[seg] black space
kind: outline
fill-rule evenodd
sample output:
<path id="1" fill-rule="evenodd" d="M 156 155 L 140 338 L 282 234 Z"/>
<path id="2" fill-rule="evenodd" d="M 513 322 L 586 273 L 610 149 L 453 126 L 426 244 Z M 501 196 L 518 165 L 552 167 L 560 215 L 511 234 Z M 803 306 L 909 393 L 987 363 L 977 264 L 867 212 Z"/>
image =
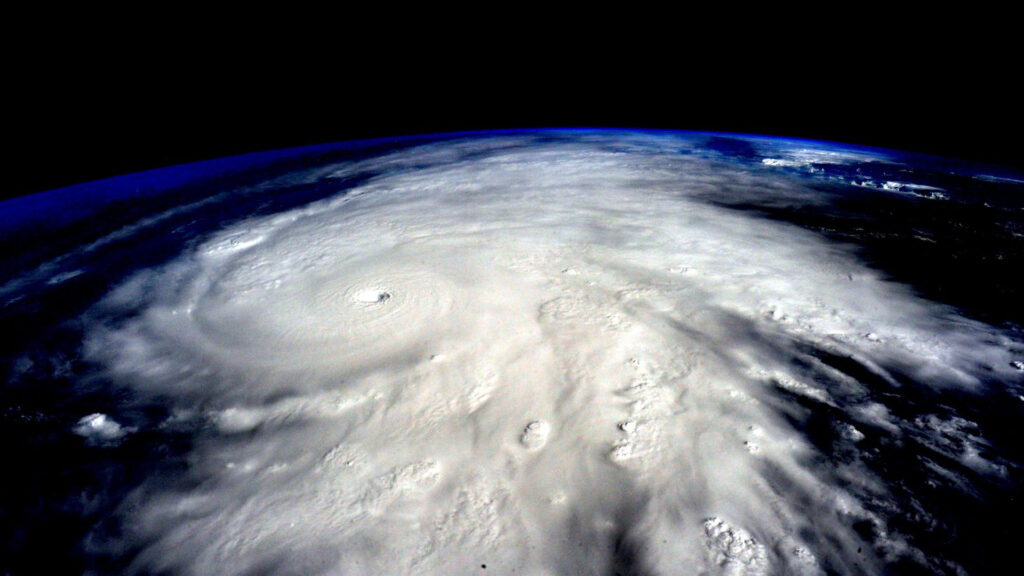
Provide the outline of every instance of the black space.
<path id="1" fill-rule="evenodd" d="M 1024 169 L 1019 136 L 1024 128 L 1020 89 L 1014 88 L 1019 50 L 999 14 L 951 15 L 941 24 L 909 18 L 893 22 L 890 15 L 855 20 L 851 14 L 780 28 L 756 22 L 752 28 L 710 31 L 697 19 L 664 23 L 654 14 L 642 22 L 623 21 L 618 28 L 555 27 L 502 31 L 483 26 L 469 33 L 424 28 L 411 35 L 385 26 L 386 33 L 353 35 L 369 20 L 345 19 L 324 22 L 320 29 L 257 27 L 236 38 L 242 24 L 196 30 L 200 15 L 186 13 L 187 27 L 177 21 L 149 20 L 136 27 L 76 27 L 73 20 L 55 28 L 49 20 L 14 39 L 6 55 L 0 137 L 7 150 L 0 199 L 146 169 L 235 154 L 334 141 L 422 133 L 510 128 L 588 126 L 710 130 L 804 137 L 932 153 Z"/>

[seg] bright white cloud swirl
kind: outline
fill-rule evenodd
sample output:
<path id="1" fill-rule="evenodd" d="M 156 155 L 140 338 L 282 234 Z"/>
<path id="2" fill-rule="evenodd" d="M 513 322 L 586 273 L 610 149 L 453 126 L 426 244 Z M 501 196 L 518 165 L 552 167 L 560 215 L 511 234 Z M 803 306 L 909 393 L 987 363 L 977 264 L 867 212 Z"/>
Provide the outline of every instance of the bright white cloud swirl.
<path id="1" fill-rule="evenodd" d="M 915 553 L 878 511 L 889 497 L 888 487 L 865 468 L 826 465 L 815 446 L 795 428 L 779 398 L 780 388 L 843 415 L 834 422 L 853 451 L 867 430 L 896 436 L 907 432 L 862 383 L 827 367 L 793 363 L 808 347 L 850 357 L 883 381 L 892 365 L 933 386 L 977 387 L 980 366 L 1008 366 L 1003 347 L 985 327 L 951 315 L 859 264 L 848 250 L 792 226 L 713 206 L 705 200 L 732 188 L 743 194 L 814 195 L 776 174 L 677 151 L 688 142 L 665 135 L 631 137 L 628 148 L 599 136 L 525 146 L 515 137 L 430 145 L 339 169 L 339 175 L 371 170 L 379 175 L 346 194 L 283 214 L 237 223 L 162 269 L 139 273 L 104 302 L 105 309 L 136 310 L 130 321 L 91 331 L 87 353 L 142 396 L 165 396 L 197 430 L 189 478 L 147 482 L 123 509 L 127 535 L 142 546 L 135 570 L 197 574 L 607 574 L 804 574 L 876 572 L 893 555 Z M 949 430 L 952 423 L 923 420 L 919 430 Z M 974 454 L 976 467 L 998 475 L 998 466 Z M 860 521 L 873 527 L 867 537 L 852 527 Z"/>

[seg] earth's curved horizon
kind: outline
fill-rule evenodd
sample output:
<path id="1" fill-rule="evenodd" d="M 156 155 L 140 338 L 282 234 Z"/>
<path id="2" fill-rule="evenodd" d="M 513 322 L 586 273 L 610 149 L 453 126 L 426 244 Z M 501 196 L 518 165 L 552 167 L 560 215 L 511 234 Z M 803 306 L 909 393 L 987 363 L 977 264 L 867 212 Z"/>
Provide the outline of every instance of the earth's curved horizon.
<path id="1" fill-rule="evenodd" d="M 987 574 L 1015 563 L 1022 505 L 1020 420 L 1024 413 L 1024 296 L 1017 280 L 1024 265 L 1024 176 L 1009 170 L 878 148 L 746 134 L 614 129 L 538 129 L 428 135 L 318 145 L 168 167 L 0 202 L 0 366 L 4 375 L 2 429 L 12 463 L 0 508 L 2 573 L 179 574 Z"/>

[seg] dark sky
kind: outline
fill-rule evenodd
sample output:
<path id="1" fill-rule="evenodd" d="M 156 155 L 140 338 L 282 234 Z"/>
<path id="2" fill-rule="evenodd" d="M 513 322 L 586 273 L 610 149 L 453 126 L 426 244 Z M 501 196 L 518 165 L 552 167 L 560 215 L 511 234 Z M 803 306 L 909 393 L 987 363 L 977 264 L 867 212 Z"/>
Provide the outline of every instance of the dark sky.
<path id="1" fill-rule="evenodd" d="M 506 50 L 493 57 L 468 44 L 406 49 L 401 59 L 384 50 L 373 56 L 357 45 L 319 45 L 314 57 L 301 50 L 280 51 L 276 45 L 210 51 L 178 49 L 182 39 L 168 39 L 169 46 L 137 58 L 138 42 L 86 37 L 42 56 L 14 53 L 7 73 L 2 138 L 6 149 L 15 151 L 5 166 L 1 197 L 9 197 L 155 167 L 241 153 L 340 140 L 430 132 L 542 126 L 612 126 L 717 130 L 808 137 L 927 152 L 1024 168 L 1019 137 L 1024 126 L 1019 104 L 1024 96 L 1014 85 L 1015 47 L 999 39 L 981 44 L 921 36 L 835 49 L 823 34 L 811 43 L 767 44 L 730 51 L 728 46 L 666 43 L 625 51 L 576 48 L 547 54 L 540 49 L 523 58 Z"/>

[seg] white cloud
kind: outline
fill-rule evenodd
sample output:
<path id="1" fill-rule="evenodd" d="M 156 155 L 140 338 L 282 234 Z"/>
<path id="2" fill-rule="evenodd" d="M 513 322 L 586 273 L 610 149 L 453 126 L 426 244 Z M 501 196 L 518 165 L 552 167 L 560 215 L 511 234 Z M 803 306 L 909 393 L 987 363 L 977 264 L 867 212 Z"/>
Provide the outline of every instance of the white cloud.
<path id="1" fill-rule="evenodd" d="M 522 146 L 524 139 L 432 145 L 363 165 L 381 173 L 352 193 L 279 215 L 239 223 L 163 269 L 142 273 L 105 302 L 105 307 L 140 307 L 133 319 L 112 328 L 92 326 L 88 354 L 140 395 L 166 395 L 185 409 L 205 410 L 188 482 L 146 484 L 126 517 L 129 536 L 145 543 L 138 569 L 196 574 L 238 574 L 285 569 L 297 573 L 467 573 L 486 563 L 488 573 L 603 573 L 625 562 L 652 573 L 703 573 L 819 572 L 819 565 L 870 571 L 881 563 L 849 526 L 867 515 L 859 501 L 812 467 L 816 450 L 771 402 L 779 386 L 810 402 L 837 403 L 829 390 L 785 376 L 783 348 L 802 341 L 862 359 L 865 367 L 896 363 L 937 386 L 978 387 L 979 365 L 1014 370 L 986 327 L 959 318 L 864 269 L 848 252 L 807 231 L 708 205 L 698 199 L 744 176 L 698 157 L 674 155 L 662 136 L 623 154 L 594 135 L 585 142 Z M 900 426 L 883 405 L 867 403 L 849 416 L 889 430 Z M 770 469 L 786 477 L 785 490 L 768 475 Z"/>
<path id="2" fill-rule="evenodd" d="M 126 428 L 105 414 L 95 413 L 82 417 L 71 430 L 76 434 L 85 438 L 88 443 L 94 445 L 113 445 L 119 443 L 134 429 Z"/>

